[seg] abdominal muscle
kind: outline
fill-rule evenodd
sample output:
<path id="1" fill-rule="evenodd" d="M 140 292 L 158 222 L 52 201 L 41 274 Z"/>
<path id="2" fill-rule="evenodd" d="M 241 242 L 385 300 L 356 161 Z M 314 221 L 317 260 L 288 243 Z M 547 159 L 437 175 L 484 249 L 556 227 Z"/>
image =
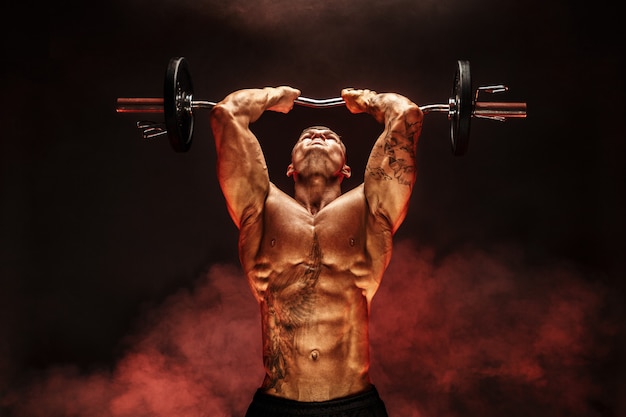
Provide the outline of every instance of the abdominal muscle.
<path id="1" fill-rule="evenodd" d="M 368 328 L 369 303 L 375 293 L 388 258 L 387 247 L 390 239 L 387 233 L 378 230 L 375 220 L 367 215 L 362 187 L 344 194 L 313 215 L 287 195 L 272 187 L 262 212 L 248 218 L 242 225 L 240 239 L 240 257 L 254 295 L 260 305 L 262 321 L 263 357 L 266 374 L 262 388 L 269 394 L 300 401 L 323 401 L 362 392 L 370 386 L 368 374 L 369 361 Z M 368 233 L 374 233 L 376 245 L 368 245 Z"/>
<path id="2" fill-rule="evenodd" d="M 300 401 L 322 401 L 345 396 L 365 390 L 370 384 L 367 373 L 369 364 L 368 339 L 368 305 L 362 291 L 354 285 L 354 277 L 345 272 L 335 272 L 319 264 L 296 265 L 269 279 L 261 304 L 263 323 L 263 357 L 266 373 L 262 388 L 269 394 Z"/>

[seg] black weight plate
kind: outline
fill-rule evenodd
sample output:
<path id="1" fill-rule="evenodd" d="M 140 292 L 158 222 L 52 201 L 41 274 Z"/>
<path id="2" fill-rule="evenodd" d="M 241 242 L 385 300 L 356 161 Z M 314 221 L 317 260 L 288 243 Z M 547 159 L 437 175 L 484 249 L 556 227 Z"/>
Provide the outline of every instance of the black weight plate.
<path id="1" fill-rule="evenodd" d="M 457 69 L 455 75 L 450 106 L 454 106 L 454 112 L 451 118 L 451 130 L 450 135 L 451 139 L 452 151 L 455 156 L 462 156 L 467 152 L 470 130 L 470 124 L 472 113 L 473 103 L 472 90 L 469 61 L 461 60 L 457 60 Z"/>
<path id="2" fill-rule="evenodd" d="M 166 72 L 164 86 L 164 110 L 165 122 L 171 146 L 177 152 L 185 152 L 189 150 L 192 141 L 193 127 L 194 121 L 192 111 L 191 102 L 193 95 L 193 88 L 188 65 L 184 56 L 170 59 Z"/>

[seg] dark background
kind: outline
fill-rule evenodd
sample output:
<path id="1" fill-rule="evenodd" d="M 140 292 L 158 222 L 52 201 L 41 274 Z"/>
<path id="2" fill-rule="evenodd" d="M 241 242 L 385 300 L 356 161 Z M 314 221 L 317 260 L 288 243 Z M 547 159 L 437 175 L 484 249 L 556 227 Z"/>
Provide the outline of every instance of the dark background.
<path id="1" fill-rule="evenodd" d="M 237 233 L 228 216 L 215 176 L 215 153 L 206 110 L 197 112 L 194 142 L 188 154 L 173 153 L 165 139 L 145 143 L 134 125 L 137 116 L 115 113 L 116 97 L 160 97 L 165 67 L 172 56 L 185 56 L 189 62 L 197 99 L 218 100 L 238 88 L 286 84 L 300 89 L 307 98 L 337 97 L 344 86 L 400 92 L 421 105 L 448 102 L 457 58 L 470 60 L 474 86 L 505 82 L 511 89 L 501 100 L 528 102 L 528 119 L 503 122 L 473 120 L 468 155 L 451 156 L 445 115 L 427 115 L 418 151 L 419 172 L 409 214 L 396 238 L 432 253 L 432 263 L 468 249 L 498 254 L 497 248 L 513 248 L 524 271 L 564 264 L 585 291 L 604 296 L 592 310 L 608 334 L 585 333 L 607 349 L 598 357 L 588 354 L 576 367 L 601 394 L 584 393 L 587 407 L 580 415 L 617 415 L 624 410 L 618 399 L 624 392 L 622 305 L 624 293 L 624 66 L 622 17 L 608 1 L 407 1 L 176 1 L 42 2 L 26 1 L 4 6 L 0 162 L 0 389 L 4 413 L 29 414 L 18 407 L 35 383 L 43 386 L 53 367 L 71 366 L 78 380 L 103 369 L 113 371 L 129 349 L 128 335 L 138 333 L 144 316 L 183 289 L 192 292 L 213 264 L 237 265 Z M 328 124 L 343 136 L 354 175 L 345 185 L 347 189 L 361 182 L 364 163 L 380 127 L 366 115 L 352 115 L 344 108 L 315 110 L 297 107 L 288 115 L 266 113 L 253 127 L 261 139 L 273 181 L 289 191 L 291 181 L 284 176 L 293 139 L 309 124 Z M 471 406 L 448 391 L 447 413 L 489 413 L 489 404 L 504 404 L 529 394 L 519 387 L 496 398 L 487 394 L 495 389 L 483 381 L 484 406 Z M 556 415 L 540 400 L 527 402 L 525 412 Z M 98 415 L 80 410 L 50 411 L 50 415 Z M 51 392 L 43 389 L 29 403 L 44 402 Z"/>

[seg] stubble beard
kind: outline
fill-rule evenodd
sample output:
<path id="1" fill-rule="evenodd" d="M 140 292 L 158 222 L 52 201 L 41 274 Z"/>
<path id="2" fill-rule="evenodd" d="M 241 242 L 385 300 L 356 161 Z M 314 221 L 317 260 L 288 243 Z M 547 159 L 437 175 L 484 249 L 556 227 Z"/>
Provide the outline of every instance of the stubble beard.
<path id="1" fill-rule="evenodd" d="M 322 149 L 314 149 L 309 150 L 306 157 L 303 161 L 301 170 L 299 172 L 300 175 L 309 176 L 315 175 L 330 176 L 334 175 L 337 170 L 333 165 L 331 159 L 326 151 Z"/>

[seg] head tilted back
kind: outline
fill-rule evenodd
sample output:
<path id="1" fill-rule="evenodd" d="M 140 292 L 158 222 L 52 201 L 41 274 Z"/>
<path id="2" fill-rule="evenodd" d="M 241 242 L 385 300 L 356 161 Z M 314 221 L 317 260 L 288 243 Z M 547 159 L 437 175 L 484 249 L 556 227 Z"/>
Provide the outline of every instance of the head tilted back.
<path id="1" fill-rule="evenodd" d="M 329 128 L 329 127 L 321 125 L 314 125 L 316 126 L 311 126 L 304 129 L 301 133 L 298 138 L 298 140 L 308 131 L 313 129 L 320 130 L 327 130 L 332 132 L 333 133 L 339 138 L 339 142 L 344 152 L 344 155 L 346 155 L 346 148 L 344 143 L 342 142 L 341 137 L 338 133 Z"/>

